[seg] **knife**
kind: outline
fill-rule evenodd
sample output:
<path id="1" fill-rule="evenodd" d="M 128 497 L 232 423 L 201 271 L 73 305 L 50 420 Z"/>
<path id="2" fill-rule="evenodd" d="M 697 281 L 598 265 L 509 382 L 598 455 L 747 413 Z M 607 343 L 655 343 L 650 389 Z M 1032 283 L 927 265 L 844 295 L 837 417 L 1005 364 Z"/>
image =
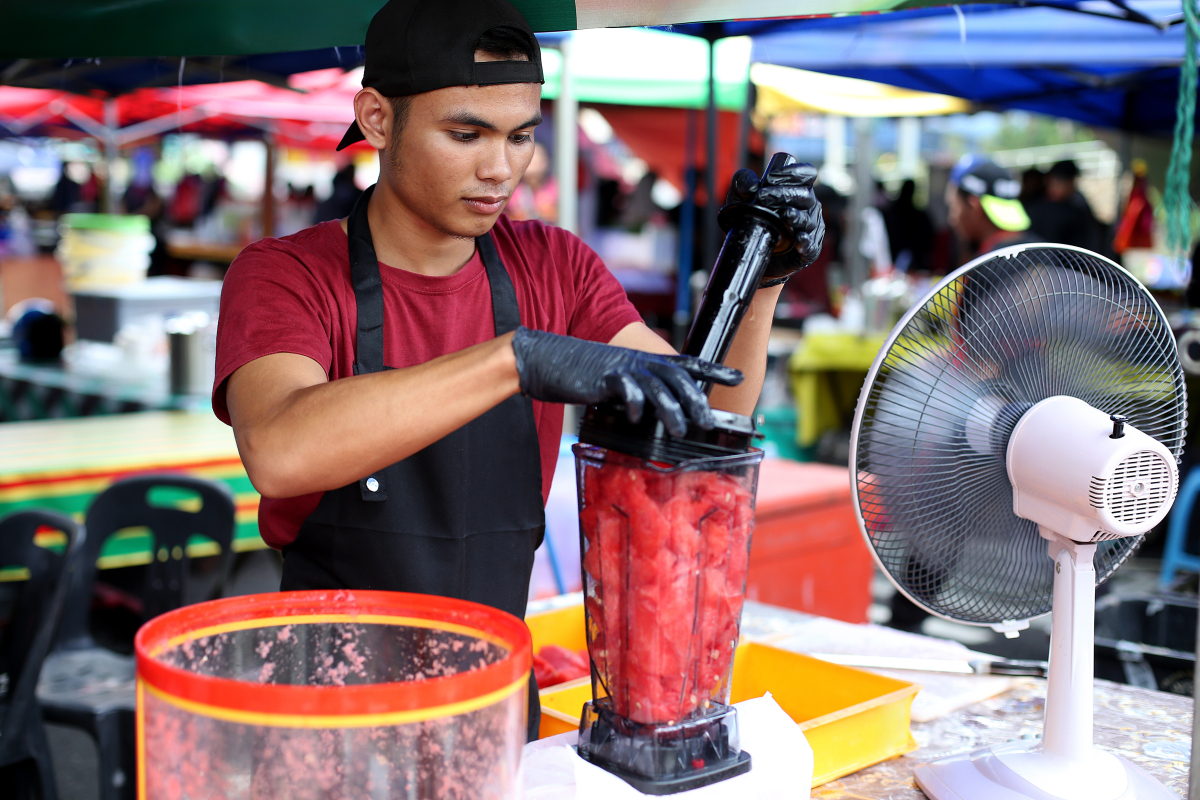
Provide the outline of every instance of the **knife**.
<path id="1" fill-rule="evenodd" d="M 880 669 L 893 669 L 961 674 L 1046 677 L 1048 672 L 1048 662 L 1035 660 L 991 659 L 960 660 L 836 654 L 808 653 L 811 657 L 846 666 Z"/>

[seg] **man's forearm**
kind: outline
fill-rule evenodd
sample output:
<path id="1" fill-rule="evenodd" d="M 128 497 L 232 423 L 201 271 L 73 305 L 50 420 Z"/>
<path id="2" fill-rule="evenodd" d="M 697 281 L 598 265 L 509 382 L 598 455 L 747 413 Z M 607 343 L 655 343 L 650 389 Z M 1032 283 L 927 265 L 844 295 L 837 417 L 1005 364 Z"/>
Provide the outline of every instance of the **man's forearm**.
<path id="1" fill-rule="evenodd" d="M 230 379 L 227 397 L 239 449 L 252 482 L 265 497 L 285 497 L 339 488 L 413 454 L 459 428 L 519 391 L 519 380 L 509 334 L 417 366 L 308 385 L 277 393 L 277 402 L 263 402 L 257 398 L 273 389 L 272 363 L 246 365 Z M 289 374 L 286 365 L 282 365 L 279 375 Z M 241 375 L 249 366 L 257 369 Z"/>
<path id="2" fill-rule="evenodd" d="M 710 403 L 713 408 L 748 415 L 752 414 L 757 403 L 765 377 L 767 360 L 767 347 L 777 302 L 782 290 L 781 285 L 758 290 L 753 298 L 723 363 L 740 370 L 745 376 L 744 381 L 736 387 L 714 386 L 710 394 Z"/>

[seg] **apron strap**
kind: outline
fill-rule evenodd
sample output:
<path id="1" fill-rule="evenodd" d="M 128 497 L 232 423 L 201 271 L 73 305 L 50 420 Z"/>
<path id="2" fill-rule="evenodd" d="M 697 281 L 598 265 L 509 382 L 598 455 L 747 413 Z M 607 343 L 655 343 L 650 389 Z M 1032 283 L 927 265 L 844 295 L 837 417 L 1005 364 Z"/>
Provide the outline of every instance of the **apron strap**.
<path id="1" fill-rule="evenodd" d="M 501 260 L 490 232 L 476 239 L 476 244 L 482 258 L 490 285 L 496 337 L 517 329 L 521 323 L 516 293 L 510 275 Z"/>
<path id="2" fill-rule="evenodd" d="M 370 231 L 367 212 L 369 200 L 374 190 L 372 185 L 360 195 L 348 220 L 348 235 L 351 278 L 357 304 L 357 323 L 354 371 L 356 375 L 384 370 L 383 357 L 384 338 L 383 334 L 384 308 L 380 270 Z"/>

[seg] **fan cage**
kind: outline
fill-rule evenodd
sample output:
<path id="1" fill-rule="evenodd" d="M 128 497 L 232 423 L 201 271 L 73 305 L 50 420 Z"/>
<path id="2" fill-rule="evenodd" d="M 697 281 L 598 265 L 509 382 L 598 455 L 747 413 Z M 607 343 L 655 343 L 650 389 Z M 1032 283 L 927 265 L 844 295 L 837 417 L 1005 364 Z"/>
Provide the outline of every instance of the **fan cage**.
<path id="1" fill-rule="evenodd" d="M 971 624 L 990 625 L 1029 619 L 1050 612 L 1054 567 L 1035 523 L 1016 517 L 1006 466 L 1007 441 L 1015 424 L 1030 406 L 1053 395 L 1075 396 L 1107 414 L 1124 413 L 1131 425 L 1164 444 L 1178 461 L 1186 430 L 1186 392 L 1173 336 L 1161 309 L 1141 284 L 1119 266 L 1088 251 L 1064 246 L 1026 245 L 1000 250 L 970 263 L 943 280 L 900 321 L 873 364 L 856 410 L 851 449 L 856 507 L 860 524 L 879 565 L 909 598 L 935 615 Z M 1098 583 L 1103 581 L 1140 545 L 1141 536 L 1100 540 L 1094 560 Z M 967 435 L 982 409 L 991 409 L 990 436 Z"/>

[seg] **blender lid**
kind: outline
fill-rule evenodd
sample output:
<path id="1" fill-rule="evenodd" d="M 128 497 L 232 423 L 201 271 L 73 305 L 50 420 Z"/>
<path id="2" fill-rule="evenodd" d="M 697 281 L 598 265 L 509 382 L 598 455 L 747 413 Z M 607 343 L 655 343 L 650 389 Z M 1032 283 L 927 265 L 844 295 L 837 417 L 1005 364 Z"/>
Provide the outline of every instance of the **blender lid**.
<path id="1" fill-rule="evenodd" d="M 712 430 L 705 430 L 690 424 L 684 437 L 678 438 L 669 434 L 662 423 L 649 409 L 638 423 L 630 423 L 623 404 L 589 405 L 582 420 L 579 436 L 581 442 L 628 454 L 647 460 L 673 464 L 692 459 L 744 454 L 753 449 L 754 440 L 763 436 L 756 431 L 753 420 L 749 417 L 731 412 L 713 409 L 716 424 Z"/>

